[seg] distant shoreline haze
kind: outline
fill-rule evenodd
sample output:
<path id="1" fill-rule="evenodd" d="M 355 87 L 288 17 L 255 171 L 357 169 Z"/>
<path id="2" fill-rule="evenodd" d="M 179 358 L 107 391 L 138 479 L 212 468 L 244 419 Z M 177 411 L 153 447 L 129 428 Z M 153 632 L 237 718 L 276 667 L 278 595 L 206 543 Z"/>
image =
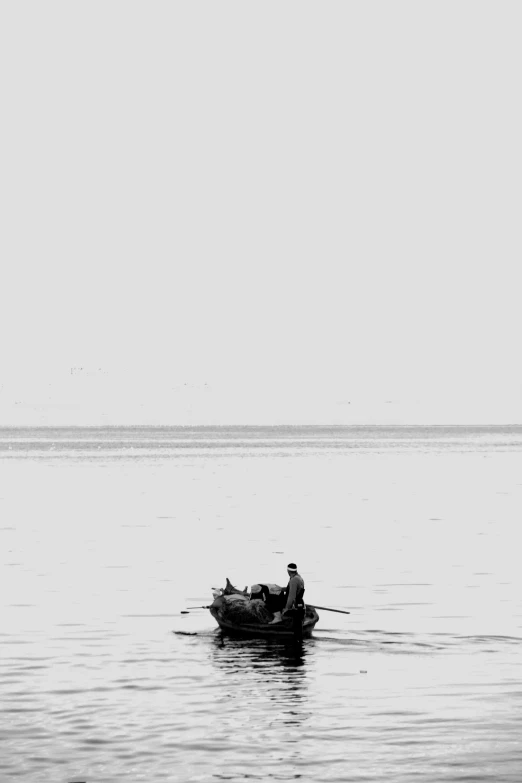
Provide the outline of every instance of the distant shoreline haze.
<path id="1" fill-rule="evenodd" d="M 160 457 L 202 456 L 210 453 L 241 457 L 261 455 L 268 456 L 306 456 L 316 452 L 330 455 L 389 452 L 394 449 L 404 452 L 452 451 L 467 452 L 510 451 L 522 449 L 522 425 L 477 425 L 473 426 L 445 425 L 428 426 L 356 425 L 298 425 L 156 426 L 135 425 L 131 426 L 76 426 L 0 427 L 0 458 L 52 457 L 65 459 L 83 455 L 140 458 Z"/>
<path id="2" fill-rule="evenodd" d="M 452 432 L 522 432 L 522 424 L 516 423 L 508 424 L 378 424 L 369 424 L 91 424 L 70 425 L 66 424 L 10 425 L 0 425 L 0 432 L 12 433 L 16 431 L 24 432 L 37 431 L 54 431 L 58 432 L 73 431 L 142 431 L 146 430 L 178 432 L 216 432 L 223 433 L 224 431 L 248 433 L 272 433 L 276 432 L 294 434 L 303 431 L 320 434 L 338 433 L 377 432 L 382 433 L 418 431 L 439 433 L 443 431 Z"/>

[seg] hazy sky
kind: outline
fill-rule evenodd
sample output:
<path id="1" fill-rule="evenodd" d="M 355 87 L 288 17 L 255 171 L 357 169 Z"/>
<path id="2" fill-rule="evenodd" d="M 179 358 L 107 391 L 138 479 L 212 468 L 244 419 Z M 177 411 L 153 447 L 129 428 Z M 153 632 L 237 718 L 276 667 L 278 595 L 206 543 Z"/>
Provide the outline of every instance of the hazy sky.
<path id="1" fill-rule="evenodd" d="M 324 422 L 345 421 L 522 422 L 521 304 L 522 60 L 520 1 L 399 1 L 125 2 L 13 2 L 0 6 L 1 151 L 0 176 L 2 262 L 0 423 Z"/>

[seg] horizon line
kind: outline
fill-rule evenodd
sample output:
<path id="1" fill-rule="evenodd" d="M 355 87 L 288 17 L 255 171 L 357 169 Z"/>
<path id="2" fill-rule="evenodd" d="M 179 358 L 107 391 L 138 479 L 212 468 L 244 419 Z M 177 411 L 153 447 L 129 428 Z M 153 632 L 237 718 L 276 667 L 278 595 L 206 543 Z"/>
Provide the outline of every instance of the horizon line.
<path id="1" fill-rule="evenodd" d="M 500 423 L 432 423 L 426 422 L 406 423 L 374 423 L 304 423 L 300 424 L 292 423 L 259 424 L 253 423 L 245 424 L 229 423 L 210 424 L 206 423 L 192 424 L 167 423 L 161 424 L 134 424 L 130 423 L 108 424 L 68 424 L 64 423 L 48 424 L 0 424 L 0 430 L 15 429 L 68 429 L 72 428 L 91 429 L 119 429 L 124 428 L 143 429 L 147 428 L 209 429 L 231 428 L 244 429 L 266 429 L 285 428 L 289 429 L 320 428 L 352 429 L 357 428 L 414 428 L 422 427 L 439 428 L 499 428 L 522 427 L 522 422 Z"/>

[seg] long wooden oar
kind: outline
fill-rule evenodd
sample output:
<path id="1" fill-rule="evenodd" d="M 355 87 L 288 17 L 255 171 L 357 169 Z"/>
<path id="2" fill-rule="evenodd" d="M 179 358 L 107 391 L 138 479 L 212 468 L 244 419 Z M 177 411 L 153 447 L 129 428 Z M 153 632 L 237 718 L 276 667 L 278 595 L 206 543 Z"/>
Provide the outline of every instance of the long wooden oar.
<path id="1" fill-rule="evenodd" d="M 325 611 L 329 611 L 337 613 L 347 614 L 351 614 L 349 611 L 336 609 L 323 606 L 307 604 L 310 608 L 319 609 Z M 188 610 L 183 610 L 179 613 L 185 614 L 194 609 L 202 609 L 200 608 L 206 609 L 210 608 L 208 605 L 206 606 L 193 606 Z"/>
<path id="2" fill-rule="evenodd" d="M 345 614 L 350 614 L 350 612 L 348 611 L 331 608 L 322 606 L 306 604 L 312 608 L 328 611 Z"/>

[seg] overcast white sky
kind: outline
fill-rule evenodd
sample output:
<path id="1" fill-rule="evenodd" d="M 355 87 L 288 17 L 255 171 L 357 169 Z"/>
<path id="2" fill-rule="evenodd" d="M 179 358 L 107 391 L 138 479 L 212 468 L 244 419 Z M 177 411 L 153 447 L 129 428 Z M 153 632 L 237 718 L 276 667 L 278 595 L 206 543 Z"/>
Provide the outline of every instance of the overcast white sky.
<path id="1" fill-rule="evenodd" d="M 0 169 L 2 294 L 1 309 L 0 423 L 395 422 L 522 422 L 521 304 L 520 296 L 522 144 L 522 5 L 517 1 L 355 2 L 243 2 L 13 2 L 0 7 L 1 148 Z"/>

